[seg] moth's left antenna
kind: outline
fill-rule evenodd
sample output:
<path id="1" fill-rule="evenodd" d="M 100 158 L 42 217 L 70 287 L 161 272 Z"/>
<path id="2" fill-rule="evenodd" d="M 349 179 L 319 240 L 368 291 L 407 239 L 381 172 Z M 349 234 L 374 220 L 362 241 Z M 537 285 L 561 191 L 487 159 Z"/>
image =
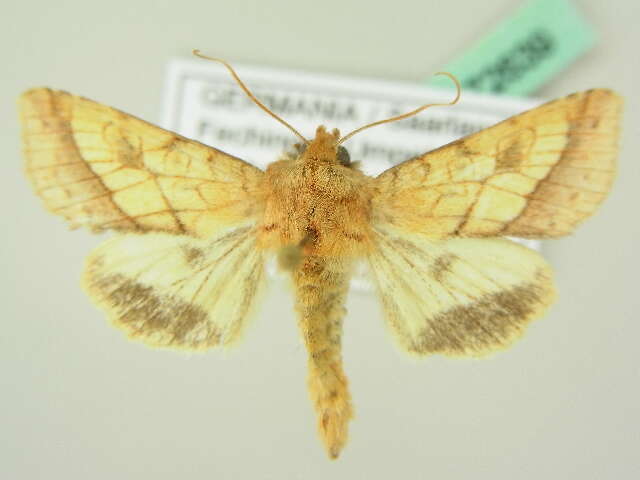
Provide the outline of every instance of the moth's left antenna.
<path id="1" fill-rule="evenodd" d="M 195 56 L 220 63 L 225 66 L 238 84 L 250 99 L 268 114 L 291 130 L 292 132 L 307 144 L 310 142 L 304 137 L 293 127 L 266 107 L 262 102 L 260 102 L 246 86 L 239 77 L 233 68 L 225 61 L 221 59 L 207 56 L 200 53 L 199 49 L 194 49 L 192 52 Z"/>

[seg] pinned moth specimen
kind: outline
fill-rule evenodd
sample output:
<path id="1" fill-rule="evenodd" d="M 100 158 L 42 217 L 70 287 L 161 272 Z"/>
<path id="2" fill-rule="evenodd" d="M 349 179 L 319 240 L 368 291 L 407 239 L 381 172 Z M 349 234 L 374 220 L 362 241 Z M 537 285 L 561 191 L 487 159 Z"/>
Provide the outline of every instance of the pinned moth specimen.
<path id="1" fill-rule="evenodd" d="M 530 321 L 543 315 L 555 297 L 552 269 L 539 254 L 503 237 L 550 238 L 571 234 L 580 222 L 594 213 L 606 196 L 614 179 L 621 100 L 612 90 L 596 89 L 568 95 L 397 165 L 374 178 L 363 174 L 351 160 L 343 142 L 362 129 L 418 113 L 430 104 L 401 116 L 367 125 L 347 135 L 319 126 L 310 141 L 260 103 L 226 63 L 222 61 L 248 96 L 301 139 L 296 148 L 262 170 L 220 150 L 183 137 L 96 102 L 58 90 L 38 88 L 25 92 L 20 99 L 26 174 L 48 210 L 65 218 L 71 226 L 117 233 L 89 254 L 82 280 L 83 288 L 116 327 L 125 331 L 130 338 L 152 346 L 198 351 L 231 344 L 238 340 L 258 302 L 265 280 L 264 260 L 274 255 L 292 280 L 299 328 L 308 351 L 309 389 L 321 438 L 329 456 L 336 459 L 345 444 L 353 407 L 341 358 L 341 336 L 345 300 L 355 264 L 367 262 L 382 304 L 387 323 L 401 349 L 417 355 L 481 356 L 505 348 L 521 336 Z"/>

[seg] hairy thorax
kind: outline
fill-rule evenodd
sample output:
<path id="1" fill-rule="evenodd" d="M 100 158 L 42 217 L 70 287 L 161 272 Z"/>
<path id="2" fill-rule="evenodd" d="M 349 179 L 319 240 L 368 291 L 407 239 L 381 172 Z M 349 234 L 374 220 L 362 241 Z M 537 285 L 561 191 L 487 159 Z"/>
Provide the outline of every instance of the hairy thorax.
<path id="1" fill-rule="evenodd" d="M 335 150 L 322 145 L 318 147 L 312 143 L 304 153 L 272 163 L 267 169 L 263 185 L 265 211 L 258 231 L 259 245 L 263 248 L 277 250 L 291 246 L 299 246 L 304 255 L 341 256 L 362 255 L 371 245 L 370 221 L 371 179 L 351 165 L 342 165 L 336 158 Z"/>

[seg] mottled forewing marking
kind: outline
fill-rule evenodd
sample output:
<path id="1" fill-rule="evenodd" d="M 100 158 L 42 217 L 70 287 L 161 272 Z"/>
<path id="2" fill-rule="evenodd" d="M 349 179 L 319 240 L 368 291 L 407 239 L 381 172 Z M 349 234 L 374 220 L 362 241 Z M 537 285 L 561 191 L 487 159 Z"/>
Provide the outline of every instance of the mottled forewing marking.
<path id="1" fill-rule="evenodd" d="M 528 159 L 536 138 L 535 130 L 532 128 L 527 128 L 506 135 L 500 139 L 497 144 L 496 161 L 496 170 L 503 171 L 517 168 Z"/>
<path id="2" fill-rule="evenodd" d="M 26 172 L 48 209 L 63 216 L 74 226 L 86 226 L 96 231 L 111 229 L 130 231 L 152 231 L 191 235 L 205 238 L 234 223 L 242 222 L 260 212 L 259 187 L 263 172 L 243 161 L 197 142 L 183 138 L 116 110 L 64 92 L 41 88 L 28 91 L 20 99 Z"/>
<path id="3" fill-rule="evenodd" d="M 619 120 L 622 100 L 609 90 L 591 90 L 554 101 L 387 170 L 376 179 L 376 194 L 373 199 L 373 221 L 436 238 L 457 237 L 488 237 L 504 235 L 527 237 L 552 237 L 568 234 L 583 220 L 593 213 L 608 193 L 615 174 Z M 424 178 L 425 164 L 429 173 Z"/>
<path id="4" fill-rule="evenodd" d="M 115 162 L 134 168 L 144 168 L 143 155 L 142 140 L 139 136 L 130 134 L 115 123 L 110 121 L 103 126 L 102 134 L 106 145 L 110 148 L 112 157 Z"/>
<path id="5" fill-rule="evenodd" d="M 25 170 L 35 190 L 44 201 L 46 207 L 52 212 L 64 216 L 74 228 L 86 224 L 94 211 L 100 212 L 100 216 L 110 221 L 121 220 L 123 228 L 134 230 L 138 228 L 134 220 L 126 218 L 126 215 L 111 198 L 111 193 L 99 177 L 83 159 L 74 140 L 71 124 L 73 111 L 71 96 L 61 92 L 57 96 L 47 89 L 35 89 L 24 95 L 21 102 L 21 117 L 23 128 L 23 150 L 25 161 Z"/>
<path id="6" fill-rule="evenodd" d="M 557 236 L 570 233 L 583 220 L 594 212 L 607 195 L 615 177 L 619 123 L 622 107 L 621 100 L 611 92 L 599 90 L 591 90 L 568 98 L 574 98 L 573 108 L 566 110 L 565 115 L 567 127 L 565 148 L 560 152 L 558 161 L 553 165 L 528 196 L 529 202 L 519 215 L 503 228 L 504 234 L 531 237 Z"/>

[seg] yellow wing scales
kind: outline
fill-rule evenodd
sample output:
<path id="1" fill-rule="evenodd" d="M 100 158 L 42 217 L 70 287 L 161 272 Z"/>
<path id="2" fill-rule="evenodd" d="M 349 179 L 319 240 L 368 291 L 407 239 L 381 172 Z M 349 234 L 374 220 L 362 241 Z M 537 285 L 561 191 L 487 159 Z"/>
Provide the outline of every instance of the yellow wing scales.
<path id="1" fill-rule="evenodd" d="M 422 355 L 436 354 L 480 356 L 505 348 L 521 336 L 530 321 L 542 315 L 555 297 L 551 268 L 538 253 L 505 239 L 478 239 L 472 238 L 430 239 L 423 235 L 406 232 L 388 226 L 375 228 L 376 248 L 369 252 L 368 259 L 383 305 L 387 321 L 403 350 Z"/>
<path id="2" fill-rule="evenodd" d="M 21 98 L 24 152 L 27 175 L 49 210 L 64 217 L 74 226 L 86 226 L 96 231 L 109 229 L 142 232 L 151 231 L 193 235 L 204 238 L 226 225 L 252 217 L 259 211 L 258 188 L 263 172 L 247 163 L 223 152 L 169 132 L 111 108 L 65 92 L 41 88 L 27 91 Z"/>
<path id="3" fill-rule="evenodd" d="M 141 341 L 151 346 L 199 350 L 233 343 L 244 329 L 264 286 L 263 254 L 255 245 L 255 233 L 253 225 L 244 225 L 222 231 L 208 240 L 160 233 L 130 234 L 120 235 L 101 244 L 88 256 L 82 282 L 87 293 L 107 314 L 113 325 L 123 330 L 133 339 Z"/>
<path id="4" fill-rule="evenodd" d="M 582 220 L 594 212 L 608 192 L 614 177 L 621 99 L 612 92 L 607 90 L 591 90 L 554 101 L 387 170 L 375 180 L 377 192 L 373 202 L 377 222 L 388 223 L 407 230 L 441 238 L 452 236 L 475 237 L 506 235 L 524 237 L 556 237 L 570 233 Z"/>

